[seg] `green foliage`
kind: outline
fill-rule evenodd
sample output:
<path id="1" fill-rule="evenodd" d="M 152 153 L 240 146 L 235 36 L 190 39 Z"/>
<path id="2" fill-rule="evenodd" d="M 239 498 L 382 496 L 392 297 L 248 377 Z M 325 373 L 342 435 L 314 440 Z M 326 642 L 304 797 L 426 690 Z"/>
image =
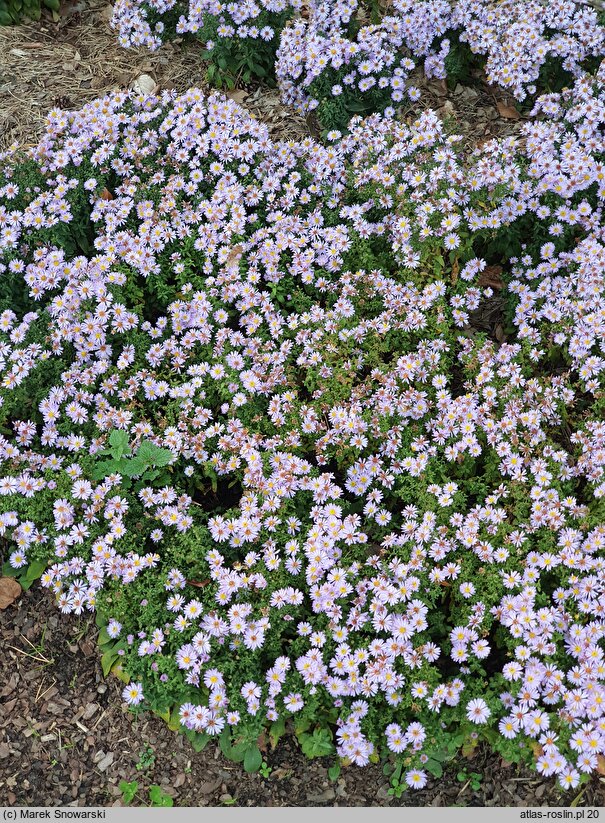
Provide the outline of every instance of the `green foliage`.
<path id="1" fill-rule="evenodd" d="M 171 796 L 162 790 L 160 786 L 155 784 L 149 787 L 149 795 L 150 805 L 154 807 L 173 807 L 174 802 Z"/>
<path id="2" fill-rule="evenodd" d="M 460 41 L 459 34 L 455 32 L 449 32 L 450 44 L 450 50 L 445 59 L 445 65 L 448 86 L 454 89 L 457 84 L 470 85 L 473 81 L 473 72 L 477 72 L 481 71 L 485 63 L 485 59 L 473 53 L 468 44 Z"/>
<path id="3" fill-rule="evenodd" d="M 0 0 L 0 26 L 7 25 L 17 24 L 27 20 L 39 21 L 41 15 L 42 9 L 46 8 L 52 11 L 54 19 L 58 19 L 57 13 L 60 8 L 60 0 L 29 0 Z"/>
<path id="4" fill-rule="evenodd" d="M 313 733 L 302 732 L 297 735 L 302 750 L 306 757 L 311 758 L 330 756 L 335 752 L 331 731 L 325 727 L 314 728 Z"/>
<path id="5" fill-rule="evenodd" d="M 223 37 L 218 33 L 223 24 L 223 16 L 205 14 L 203 26 L 197 33 L 198 39 L 207 44 L 210 42 L 212 48 L 204 50 L 200 56 L 210 64 L 206 72 L 206 79 L 214 88 L 231 90 L 254 79 L 259 79 L 271 85 L 274 84 L 275 58 L 279 40 L 279 34 L 292 14 L 290 8 L 282 12 L 270 12 L 263 10 L 253 22 L 259 30 L 268 25 L 275 33 L 271 40 L 267 41 L 260 37 Z"/>
<path id="6" fill-rule="evenodd" d="M 16 579 L 24 590 L 28 590 L 41 577 L 47 566 L 46 562 L 35 560 L 20 569 L 13 568 L 8 562 L 4 563 L 1 569 L 1 576 L 11 577 Z"/>
<path id="7" fill-rule="evenodd" d="M 261 752 L 256 744 L 247 748 L 244 753 L 243 765 L 246 772 L 250 773 L 254 773 L 260 770 L 263 764 Z"/>
<path id="8" fill-rule="evenodd" d="M 122 780 L 119 784 L 119 788 L 122 794 L 122 799 L 125 805 L 129 805 L 135 797 L 137 793 L 139 785 L 137 781 L 133 781 L 129 782 Z"/>
<path id="9" fill-rule="evenodd" d="M 475 772 L 468 773 L 464 768 L 457 773 L 457 780 L 462 783 L 470 783 L 470 786 L 473 791 L 479 791 L 481 787 L 481 783 L 483 779 L 483 775 L 479 773 Z"/>
<path id="10" fill-rule="evenodd" d="M 153 784 L 148 787 L 148 804 L 142 801 L 140 805 L 155 807 L 172 807 L 174 804 L 172 797 L 168 794 L 157 784 Z M 119 784 L 119 788 L 122 794 L 122 800 L 125 805 L 130 805 L 134 799 L 138 796 L 139 785 L 138 781 L 126 781 L 122 780 Z"/>
<path id="11" fill-rule="evenodd" d="M 262 761 L 259 771 L 260 774 L 263 778 L 268 779 L 272 773 L 272 769 L 266 761 Z"/>
<path id="12" fill-rule="evenodd" d="M 168 479 L 168 473 L 159 471 L 171 463 L 173 456 L 170 450 L 159 447 L 152 442 L 147 440 L 141 442 L 135 454 L 132 453 L 128 443 L 128 436 L 126 432 L 119 430 L 112 430 L 109 439 L 110 448 L 100 451 L 99 454 L 110 455 L 112 459 L 99 462 L 95 465 L 92 475 L 92 479 L 98 481 L 110 475 L 117 473 L 129 478 L 139 478 L 148 483 L 155 481 L 160 484 Z"/>
<path id="13" fill-rule="evenodd" d="M 391 105 L 390 88 L 382 89 L 377 86 L 360 94 L 356 86 L 343 86 L 341 94 L 336 97 L 332 96 L 331 88 L 338 84 L 341 79 L 342 72 L 329 67 L 324 72 L 310 84 L 308 91 L 309 95 L 320 102 L 314 113 L 322 129 L 322 138 L 333 130 L 345 131 L 350 120 L 355 114 L 364 117 L 374 112 L 384 110 L 386 106 Z"/>
<path id="14" fill-rule="evenodd" d="M 155 754 L 153 748 L 148 745 L 140 752 L 138 761 L 135 768 L 139 771 L 145 771 L 153 768 L 155 764 Z"/>
<path id="15" fill-rule="evenodd" d="M 331 781 L 336 781 L 341 773 L 341 766 L 340 762 L 338 762 L 332 766 L 328 770 L 328 776 Z"/>

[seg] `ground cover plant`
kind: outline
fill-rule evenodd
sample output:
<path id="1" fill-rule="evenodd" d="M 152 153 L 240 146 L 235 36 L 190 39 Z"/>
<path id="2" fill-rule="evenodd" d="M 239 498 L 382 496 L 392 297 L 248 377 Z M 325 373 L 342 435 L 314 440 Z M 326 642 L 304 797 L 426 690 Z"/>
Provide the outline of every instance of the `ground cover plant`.
<path id="1" fill-rule="evenodd" d="M 184 3 L 177 0 L 152 0 L 142 3 L 137 0 L 118 0 L 114 7 L 112 23 L 117 30 L 120 44 L 129 47 L 144 45 L 153 50 L 158 49 L 165 38 L 191 34 L 201 41 L 203 48 L 200 56 L 209 59 L 208 80 L 218 87 L 234 88 L 237 82 L 249 82 L 252 77 L 271 80 L 281 30 L 294 11 L 300 7 L 300 0 L 252 0 L 242 3 L 228 3 L 212 0 Z"/>
<path id="2" fill-rule="evenodd" d="M 488 83 L 505 89 L 521 104 L 531 104 L 538 93 L 560 91 L 587 72 L 593 74 L 605 52 L 604 11 L 580 0 L 527 0 L 397 0 L 389 4 L 374 0 L 312 0 L 302 8 L 300 3 L 281 0 L 232 4 L 207 1 L 188 4 L 121 0 L 115 6 L 114 23 L 123 46 L 142 45 L 158 49 L 164 37 L 174 33 L 194 33 L 206 46 L 200 56 L 211 61 L 208 76 L 213 84 L 233 86 L 234 78 L 277 80 L 284 101 L 302 113 L 314 115 L 324 132 L 345 129 L 352 115 L 382 111 L 420 97 L 416 81 L 419 66 L 428 78 L 447 79 L 452 85 L 482 75 Z"/>
<path id="3" fill-rule="evenodd" d="M 283 31 L 277 56 L 276 73 L 284 101 L 303 113 L 314 112 L 325 130 L 344 129 L 353 114 L 375 112 L 400 103 L 406 98 L 417 100 L 421 92 L 407 79 L 417 63 L 411 57 L 424 57 L 427 74 L 432 77 L 445 78 L 445 58 L 449 51 L 449 40 L 438 40 L 449 28 L 451 9 L 448 0 L 437 2 L 411 2 L 407 0 L 397 0 L 386 14 L 372 14 L 378 4 L 323 0 L 310 4 L 309 20 L 301 20 Z"/>
<path id="4" fill-rule="evenodd" d="M 224 753 L 254 770 L 262 766 L 259 738 L 295 730 L 304 753 L 361 765 L 378 758 L 394 759 L 402 785 L 421 788 L 455 752 L 484 742 L 510 760 L 530 762 L 568 789 L 602 766 L 605 744 L 603 634 L 604 449 L 603 408 L 603 167 L 601 145 L 604 69 L 562 94 L 542 97 L 520 140 L 495 140 L 468 157 L 430 111 L 408 126 L 387 115 L 351 121 L 349 135 L 331 144 L 271 142 L 265 128 L 230 101 L 197 92 L 151 98 L 115 94 L 74 113 L 51 111 L 46 136 L 29 157 L 3 156 L 0 192 L 1 251 L 0 532 L 14 544 L 4 570 L 28 584 L 39 575 L 66 614 L 96 610 L 105 669 L 125 677 L 124 699 L 136 710 L 153 708 L 200 747 L 216 736 Z M 478 333 L 471 316 L 497 289 L 507 321 L 506 341 Z"/>

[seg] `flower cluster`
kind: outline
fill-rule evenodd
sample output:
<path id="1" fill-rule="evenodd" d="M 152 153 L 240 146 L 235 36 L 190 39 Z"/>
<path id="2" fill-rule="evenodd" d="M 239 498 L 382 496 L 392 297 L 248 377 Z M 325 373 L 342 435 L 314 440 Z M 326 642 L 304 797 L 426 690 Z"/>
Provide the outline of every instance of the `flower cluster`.
<path id="1" fill-rule="evenodd" d="M 118 32 L 119 43 L 125 47 L 145 46 L 153 50 L 158 49 L 166 35 L 193 34 L 205 45 L 205 56 L 214 64 L 209 79 L 218 81 L 222 74 L 234 78 L 241 74 L 246 83 L 252 76 L 262 77 L 272 74 L 280 32 L 293 12 L 300 7 L 300 0 L 249 0 L 243 3 L 225 2 L 218 0 L 190 0 L 188 4 L 174 0 L 116 0 L 111 24 Z"/>
<path id="2" fill-rule="evenodd" d="M 205 44 L 205 57 L 211 61 L 208 77 L 214 84 L 233 83 L 235 78 L 276 76 L 285 102 L 303 113 L 314 112 L 325 131 L 344 129 L 353 114 L 381 111 L 419 98 L 420 92 L 410 76 L 421 60 L 427 77 L 469 76 L 470 63 L 484 64 L 488 82 L 501 86 L 521 102 L 544 88 L 560 88 L 595 69 L 605 52 L 605 30 L 601 13 L 590 5 L 573 0 L 529 0 L 523 3 L 510 0 L 397 0 L 385 7 L 366 0 L 311 0 L 302 18 L 300 0 L 252 0 L 240 4 L 206 0 L 190 0 L 188 5 L 171 0 L 117 0 L 112 21 L 122 45 L 158 48 L 167 33 L 194 34 Z M 296 14 L 296 19 L 287 27 L 286 22 Z"/>
<path id="3" fill-rule="evenodd" d="M 166 36 L 172 33 L 162 18 L 177 18 L 179 7 L 177 0 L 148 0 L 144 3 L 134 0 L 116 0 L 111 20 L 111 25 L 118 33 L 118 43 L 125 48 L 133 48 L 144 46 L 151 50 L 157 50 L 162 44 Z"/>
<path id="4" fill-rule="evenodd" d="M 601 14 L 591 5 L 573 0 L 555 0 L 549 3 L 542 0 L 526 0 L 522 3 L 511 0 L 455 0 L 452 9 L 452 26 L 460 32 L 460 40 L 468 45 L 473 52 L 486 58 L 487 81 L 508 89 L 518 101 L 535 94 L 539 86 L 544 86 L 545 74 L 555 74 L 561 69 L 564 73 L 563 80 L 583 75 L 591 58 L 600 59 L 605 53 L 605 31 Z"/>
<path id="5" fill-rule="evenodd" d="M 605 112 L 602 67 L 594 83 L 582 78 L 566 93 L 540 99 L 543 120 L 526 125 L 521 138 L 492 141 L 468 157 L 430 110 L 409 126 L 383 115 L 352 119 L 348 136 L 324 147 L 311 140 L 273 143 L 265 127 L 220 95 L 109 96 L 77 112 L 51 111 L 45 136 L 27 158 L 3 157 L 0 181 L 0 535 L 13 543 L 6 570 L 18 576 L 36 564 L 65 614 L 97 610 L 105 659 L 129 674 L 125 702 L 165 713 L 198 742 L 219 735 L 224 752 L 247 752 L 265 727 L 278 737 L 290 717 L 305 750 L 336 755 L 360 766 L 382 755 L 403 759 L 408 786 L 422 789 L 446 745 L 481 739 L 512 760 L 535 755 L 537 768 L 569 788 L 595 769 L 605 750 L 605 510 L 604 346 L 605 240 L 601 226 L 605 186 L 599 139 Z M 505 337 L 480 333 L 474 315 L 494 299 L 510 319 Z M 497 297 L 486 273 L 497 262 L 503 273 Z"/>
<path id="6" fill-rule="evenodd" d="M 354 0 L 320 0 L 311 4 L 308 20 L 300 20 L 283 31 L 276 64 L 276 74 L 284 101 L 304 113 L 314 111 L 325 129 L 344 128 L 353 113 L 381 111 L 390 105 L 401 103 L 406 97 L 416 101 L 420 94 L 418 89 L 408 84 L 409 75 L 416 65 L 410 55 L 424 56 L 427 75 L 445 77 L 444 61 L 449 49 L 449 41 L 443 40 L 438 50 L 433 49 L 434 41 L 447 30 L 450 14 L 449 0 L 434 2 L 416 2 L 397 0 L 392 11 L 377 22 L 363 21 L 364 5 Z"/>

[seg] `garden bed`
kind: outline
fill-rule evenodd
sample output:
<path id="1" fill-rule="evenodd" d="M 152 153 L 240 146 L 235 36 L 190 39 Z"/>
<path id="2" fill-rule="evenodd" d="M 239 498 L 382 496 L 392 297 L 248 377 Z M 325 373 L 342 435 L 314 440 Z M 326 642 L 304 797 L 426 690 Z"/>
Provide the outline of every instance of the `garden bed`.
<path id="1" fill-rule="evenodd" d="M 48 397 L 27 411 L 43 430 L 38 454 L 36 422 L 21 419 L 29 402 L 15 392 L 3 412 L 24 452 L 1 443 L 9 468 L 3 479 L 3 502 L 1 526 L 26 550 L 13 552 L 4 571 L 28 582 L 45 571 L 47 538 L 26 517 L 44 518 L 53 505 L 55 558 L 63 559 L 41 577 L 66 613 L 98 606 L 103 669 L 133 680 L 129 687 L 100 675 L 93 619 L 61 618 L 41 591 L 26 594 L 0 617 L 6 647 L 0 768 L 9 802 L 139 803 L 274 805 L 415 804 L 398 789 L 427 784 L 421 802 L 436 805 L 598 805 L 603 795 L 601 741 L 569 740 L 572 713 L 532 711 L 537 664 L 522 671 L 532 649 L 552 660 L 543 697 L 550 706 L 574 657 L 584 665 L 582 644 L 569 642 L 567 621 L 597 610 L 590 579 L 584 601 L 567 568 L 602 568 L 572 553 L 581 536 L 590 555 L 602 543 L 589 518 L 590 482 L 599 482 L 598 420 L 590 417 L 591 392 L 600 403 L 599 357 L 585 359 L 590 345 L 551 327 L 558 315 L 556 270 L 578 265 L 578 293 L 596 294 L 588 259 L 600 253 L 592 210 L 604 197 L 602 187 L 580 202 L 591 176 L 558 182 L 539 167 L 550 149 L 539 131 L 516 143 L 501 139 L 517 132 L 524 118 L 505 95 L 474 79 L 470 86 L 418 79 L 423 104 L 405 104 L 398 124 L 375 118 L 326 150 L 300 138 L 309 133 L 340 140 L 281 106 L 277 92 L 252 82 L 227 94 L 254 117 L 214 96 L 205 104 L 204 67 L 195 48 L 177 41 L 153 53 L 121 50 L 108 26 L 108 6 L 83 3 L 66 8 L 60 21 L 2 31 L 2 146 L 36 144 L 50 106 L 45 148 L 2 189 L 15 227 L 4 234 L 11 274 L 19 275 L 24 257 L 39 304 L 7 278 L 3 353 L 28 362 L 4 377 L 10 390 L 42 359 L 50 359 Z M 114 262 L 107 284 L 119 301 L 110 335 L 93 373 L 80 368 L 94 348 L 83 335 L 79 312 L 95 304 L 98 338 L 108 322 L 102 280 Z M 154 102 L 113 97 L 75 117 L 70 139 L 62 113 L 121 88 L 181 92 L 194 85 L 202 89 L 177 102 L 167 93 Z M 548 775 L 557 770 L 571 794 L 501 758 L 531 753 Z M 558 200 L 566 185 L 579 210 L 557 212 L 573 229 L 549 225 L 543 194 Z M 17 329 L 11 310 L 45 305 L 59 364 L 37 342 L 52 340 L 31 311 Z M 565 323 L 597 323 L 577 296 L 573 276 L 566 283 Z M 48 237 L 78 261 L 62 298 L 47 295 L 71 270 L 42 248 Z M 67 429 L 53 428 L 66 396 L 51 385 L 72 364 Z M 87 387 L 110 368 L 116 373 L 101 383 L 94 429 L 86 408 L 93 395 L 74 389 L 72 379 Z M 440 539 L 429 548 L 436 561 L 455 551 L 460 562 L 436 567 L 409 541 L 428 542 L 438 518 Z M 407 748 L 394 792 L 378 761 Z M 338 676 L 367 664 L 363 687 L 320 671 L 325 653 Z M 554 723 L 567 753 L 580 751 L 589 782 L 559 757 Z M 41 454 L 49 443 L 82 456 L 66 469 Z M 54 187 L 47 216 L 30 204 L 34 185 Z M 146 185 L 151 199 L 139 202 L 116 246 L 110 241 Z M 396 414 L 380 383 L 398 396 L 394 440 L 380 427 Z M 559 489 L 544 491 L 555 471 L 563 486 L 565 515 L 554 511 Z M 39 227 L 54 226 L 74 207 L 71 229 L 34 236 Z M 545 634 L 542 640 L 506 613 L 517 608 Z M 103 160 L 115 140 L 135 164 Z M 90 282 L 81 274 L 94 244 L 113 262 L 90 261 Z M 119 392 L 129 411 L 109 399 L 137 357 L 132 377 Z M 485 152 L 469 177 L 464 152 L 475 146 Z M 553 155 L 573 128 L 571 115 L 552 140 Z M 263 552 L 239 553 L 263 528 Z M 118 337 L 141 324 L 133 345 L 118 349 Z M 93 528 L 95 561 L 78 548 Z M 555 603 L 578 599 L 578 611 L 563 617 Z M 172 195 L 183 190 L 196 206 L 176 209 Z M 143 569 L 159 565 L 160 574 L 128 587 Z M 597 662 L 584 673 L 573 668 L 569 683 L 595 676 Z M 530 433 L 535 455 L 512 453 Z M 454 440 L 455 414 L 473 434 Z M 375 478 L 385 491 L 372 490 L 361 519 L 361 499 Z M 71 179 L 50 178 L 52 165 L 70 168 Z M 158 223 L 145 257 L 138 252 L 155 219 Z M 272 497 L 265 471 L 289 493 Z M 363 632 L 369 590 L 374 628 Z M 598 659 L 598 626 L 585 642 Z M 226 762 L 210 737 L 219 733 L 222 752 L 246 767 Z M 216 618 L 241 588 L 228 620 Z M 45 477 L 12 476 L 22 464 Z M 510 683 L 529 677 L 522 699 Z M 112 548 L 128 532 L 126 557 Z M 118 704 L 119 691 L 136 710 L 130 715 Z M 165 346 L 149 344 L 165 332 L 175 332 Z M 465 406 L 484 395 L 480 416 Z M 407 683 L 390 665 L 405 660 Z M 551 299 L 539 326 L 534 309 Z M 209 408 L 190 409 L 197 391 Z M 38 760 L 35 780 L 19 775 Z M 386 621 L 386 606 L 408 601 Z M 541 229 L 516 218 L 527 210 Z M 169 725 L 136 708 L 143 702 Z M 328 770 L 318 755 L 339 755 Z M 32 332 L 27 355 L 15 348 Z M 557 422 L 555 407 L 569 415 L 570 424 Z M 358 602 L 334 605 L 355 590 Z M 232 207 L 233 220 L 212 235 Z M 365 448 L 376 470 L 366 475 Z M 527 742 L 509 743 L 523 727 Z M 599 92 L 578 86 L 578 99 Z M 95 440 L 71 433 L 72 422 Z M 528 288 L 538 273 L 544 291 Z M 529 647 L 514 657 L 522 634 Z M 399 160 L 417 164 L 414 178 Z M 488 754 L 480 735 L 501 753 Z M 306 517 L 316 522 L 305 539 Z M 300 564 L 300 539 L 309 565 Z M 551 100 L 541 113 L 554 118 Z"/>
<path id="2" fill-rule="evenodd" d="M 0 28 L 0 152 L 16 141 L 23 146 L 34 146 L 43 130 L 46 114 L 50 108 L 77 109 L 89 101 L 115 90 L 131 88 L 140 75 L 147 74 L 155 81 L 159 89 L 175 89 L 181 92 L 192 86 L 206 87 L 206 65 L 199 59 L 199 45 L 186 41 L 166 42 L 159 51 L 151 52 L 144 48 L 126 50 L 118 45 L 115 33 L 109 26 L 112 6 L 103 0 L 74 0 L 63 9 L 58 24 L 45 12 L 40 23 Z M 513 132 L 519 120 L 507 94 L 480 84 L 474 87 L 459 85 L 449 90 L 441 81 L 427 81 L 418 76 L 417 84 L 423 89 L 422 106 L 418 105 L 416 112 L 430 106 L 455 123 L 456 131 L 466 136 L 469 142 L 478 142 Z M 282 105 L 278 90 L 255 84 L 253 88 L 236 90 L 230 95 L 268 126 L 276 139 L 296 139 L 308 133 L 306 119 Z"/>
<path id="3" fill-rule="evenodd" d="M 178 806 L 354 806 L 417 805 L 418 795 L 388 796 L 389 780 L 378 765 L 345 769 L 336 782 L 329 779 L 328 768 L 321 760 L 306 760 L 295 740 L 287 738 L 264 756 L 272 772 L 266 779 L 259 774 L 246 774 L 241 767 L 224 759 L 215 744 L 197 754 L 183 736 L 170 731 L 162 720 L 149 714 L 135 717 L 121 703 L 122 684 L 115 678 L 104 679 L 98 657 L 94 619 L 62 617 L 46 593 L 35 587 L 0 617 L 0 684 L 0 799 L 11 804 L 39 806 L 52 805 L 108 806 L 122 804 L 119 781 L 138 781 L 143 802 L 149 785 L 159 784 Z M 595 778 L 589 786 L 571 796 L 562 796 L 553 779 L 541 779 L 534 771 L 522 770 L 480 750 L 472 759 L 461 758 L 447 768 L 441 780 L 432 780 L 423 792 L 421 803 L 430 806 L 566 806 L 579 795 L 578 807 L 602 806 L 605 778 Z M 481 776 L 479 789 L 472 789 L 472 772 Z"/>

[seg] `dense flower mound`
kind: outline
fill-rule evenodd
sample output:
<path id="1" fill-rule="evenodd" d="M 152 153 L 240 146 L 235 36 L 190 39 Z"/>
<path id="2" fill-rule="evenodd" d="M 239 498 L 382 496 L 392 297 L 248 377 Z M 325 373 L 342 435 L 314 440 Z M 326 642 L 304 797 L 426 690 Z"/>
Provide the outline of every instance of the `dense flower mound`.
<path id="1" fill-rule="evenodd" d="M 507 88 L 519 101 L 535 94 L 538 87 L 544 87 L 542 80 L 549 80 L 542 75 L 564 70 L 569 77 L 578 77 L 585 72 L 587 60 L 604 57 L 605 51 L 605 32 L 602 17 L 591 5 L 573 0 L 555 0 L 549 3 L 542 0 L 525 0 L 521 3 L 515 0 L 456 0 L 453 7 L 452 26 L 460 31 L 460 39 L 469 45 L 473 53 L 487 57 L 486 69 L 489 82 Z"/>
<path id="2" fill-rule="evenodd" d="M 283 31 L 276 64 L 276 73 L 284 101 L 304 113 L 315 111 L 320 122 L 327 129 L 345 127 L 352 113 L 382 111 L 388 105 L 400 103 L 406 96 L 414 100 L 420 96 L 418 89 L 408 84 L 409 73 L 417 66 L 411 56 L 424 56 L 428 76 L 445 77 L 444 61 L 449 49 L 449 41 L 445 40 L 438 51 L 433 50 L 434 41 L 447 30 L 451 12 L 449 0 L 418 2 L 398 0 L 390 13 L 375 23 L 362 22 L 366 4 L 351 0 L 320 0 L 310 4 L 308 21 L 300 20 Z"/>
<path id="3" fill-rule="evenodd" d="M 488 81 L 510 91 L 517 100 L 522 101 L 545 87 L 561 86 L 586 73 L 605 55 L 605 30 L 602 17 L 594 8 L 571 0 L 559 0 L 553 3 L 536 0 L 521 3 L 516 0 L 441 0 L 436 1 L 396 0 L 381 19 L 369 19 L 369 10 L 374 4 L 352 0 L 318 0 L 310 5 L 309 19 L 298 21 L 283 31 L 275 68 L 284 100 L 304 112 L 315 111 L 324 128 L 343 128 L 353 112 L 383 111 L 387 105 L 398 105 L 407 97 L 416 100 L 421 92 L 407 81 L 419 58 L 424 59 L 425 76 L 444 78 L 454 73 L 467 74 L 472 53 L 484 61 Z M 464 44 L 470 52 L 464 53 L 459 44 Z"/>
<path id="4" fill-rule="evenodd" d="M 211 61 L 209 79 L 217 84 L 234 82 L 234 78 L 277 77 L 284 101 L 303 113 L 314 112 L 325 131 L 344 129 L 353 114 L 381 111 L 421 95 L 409 76 L 421 62 L 427 77 L 446 78 L 470 77 L 470 70 L 484 64 L 488 81 L 507 90 L 520 102 L 546 89 L 561 88 L 594 69 L 605 53 L 603 13 L 577 0 L 404 0 L 382 5 L 372 0 L 310 0 L 302 18 L 300 0 L 251 0 L 245 3 L 226 3 L 215 0 L 197 0 L 188 4 L 167 0 L 117 0 L 113 18 L 122 46 L 145 45 L 155 50 L 168 34 L 195 34 L 205 45 L 204 57 Z"/>
<path id="5" fill-rule="evenodd" d="M 115 94 L 74 113 L 50 112 L 46 136 L 27 158 L 4 156 L 0 181 L 0 532 L 12 545 L 6 569 L 19 576 L 36 567 L 65 614 L 97 610 L 107 671 L 117 662 L 131 679 L 123 694 L 129 705 L 154 708 L 185 731 L 197 746 L 217 735 L 225 752 L 255 767 L 261 730 L 278 739 L 289 720 L 308 755 L 335 754 L 358 765 L 390 754 L 404 764 L 408 785 L 420 789 L 458 747 L 482 740 L 511 760 L 529 759 L 568 788 L 596 769 L 605 751 L 605 508 L 605 429 L 603 422 L 605 247 L 601 216 L 605 170 L 599 156 L 605 104 L 600 77 L 538 103 L 547 120 L 527 125 L 520 140 L 494 141 L 467 158 L 430 111 L 409 127 L 389 117 L 354 118 L 348 137 L 325 148 L 311 141 L 272 143 L 265 128 L 230 101 L 193 90 L 181 97 L 144 98 Z M 504 266 L 499 298 L 508 321 L 504 343 L 478 332 L 472 317 L 495 293 L 489 272 L 497 260 Z"/>

